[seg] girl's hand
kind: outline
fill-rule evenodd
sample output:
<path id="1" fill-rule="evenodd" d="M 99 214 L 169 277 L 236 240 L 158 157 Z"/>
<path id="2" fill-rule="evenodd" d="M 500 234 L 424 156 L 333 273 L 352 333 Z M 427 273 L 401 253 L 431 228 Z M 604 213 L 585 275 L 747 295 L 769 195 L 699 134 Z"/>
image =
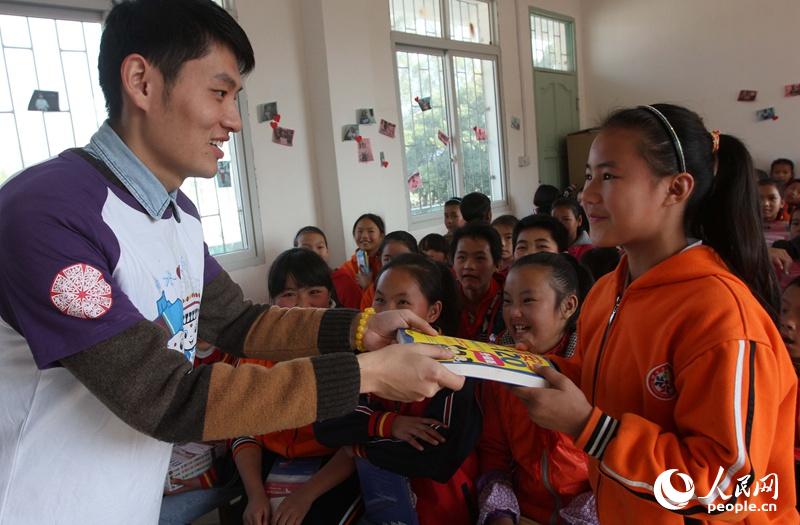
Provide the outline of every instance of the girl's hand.
<path id="1" fill-rule="evenodd" d="M 363 343 L 365 350 L 369 351 L 379 349 L 397 342 L 397 330 L 405 328 L 411 328 L 422 332 L 429 335 L 437 335 L 437 332 L 425 321 L 411 311 L 406 309 L 390 310 L 375 314 L 368 319 L 365 332 L 363 338 Z"/>
<path id="2" fill-rule="evenodd" d="M 513 388 L 512 392 L 527 405 L 529 415 L 533 422 L 542 427 L 565 433 L 575 438 L 580 434 L 589 418 L 592 411 L 592 407 L 581 390 L 567 377 L 548 366 L 535 370 L 551 384 L 550 388 L 529 388 L 519 387 Z"/>
<path id="3" fill-rule="evenodd" d="M 419 451 L 423 451 L 423 446 L 416 440 L 419 439 L 433 445 L 437 445 L 444 442 L 445 438 L 430 426 L 437 425 L 443 426 L 443 424 L 433 419 L 419 417 L 398 415 L 395 418 L 392 424 L 392 435 L 397 439 L 405 441 Z"/>
<path id="4" fill-rule="evenodd" d="M 768 254 L 773 265 L 779 268 L 788 275 L 792 264 L 794 262 L 792 258 L 785 249 L 780 248 L 768 247 Z"/>
<path id="5" fill-rule="evenodd" d="M 269 499 L 263 494 L 262 496 L 249 499 L 242 517 L 244 525 L 268 525 L 270 518 L 270 506 Z"/>
<path id="6" fill-rule="evenodd" d="M 275 512 L 271 521 L 272 525 L 301 525 L 314 500 L 313 498 L 307 496 L 301 488 L 292 493 L 281 502 Z"/>
<path id="7" fill-rule="evenodd" d="M 358 284 L 362 290 L 367 289 L 372 282 L 372 273 L 360 273 L 360 272 L 356 274 L 356 279 Z"/>
<path id="8" fill-rule="evenodd" d="M 171 483 L 175 484 L 179 484 L 183 486 L 171 491 L 167 490 L 163 491 L 165 495 L 173 495 L 203 488 L 202 483 L 200 479 L 201 476 L 196 477 L 185 480 L 175 478 L 171 478 Z"/>

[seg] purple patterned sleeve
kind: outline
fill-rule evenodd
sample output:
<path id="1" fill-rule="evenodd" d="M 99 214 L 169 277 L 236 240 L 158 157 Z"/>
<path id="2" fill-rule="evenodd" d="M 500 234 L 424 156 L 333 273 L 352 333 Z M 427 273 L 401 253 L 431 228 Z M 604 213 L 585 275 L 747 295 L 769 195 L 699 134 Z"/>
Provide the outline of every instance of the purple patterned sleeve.
<path id="1" fill-rule="evenodd" d="M 479 514 L 478 525 L 486 525 L 496 518 L 503 515 L 511 517 L 515 524 L 519 523 L 520 511 L 519 505 L 510 480 L 508 476 L 498 471 L 492 471 L 481 477 L 478 482 L 479 496 Z"/>

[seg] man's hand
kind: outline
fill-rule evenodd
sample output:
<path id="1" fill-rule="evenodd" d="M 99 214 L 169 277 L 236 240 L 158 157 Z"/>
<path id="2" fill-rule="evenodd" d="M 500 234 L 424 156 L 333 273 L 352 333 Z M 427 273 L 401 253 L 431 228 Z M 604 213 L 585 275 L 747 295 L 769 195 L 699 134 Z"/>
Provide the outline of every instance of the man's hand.
<path id="1" fill-rule="evenodd" d="M 436 425 L 443 426 L 443 424 L 433 419 L 420 417 L 397 415 L 392 424 L 392 435 L 397 439 L 405 441 L 419 451 L 423 451 L 423 447 L 417 440 L 425 441 L 431 445 L 437 445 L 444 442 L 445 438 L 438 432 L 431 427 Z"/>
<path id="2" fill-rule="evenodd" d="M 582 391 L 568 378 L 550 366 L 538 368 L 536 372 L 546 379 L 550 384 L 551 388 L 535 388 L 515 387 L 511 391 L 527 405 L 529 415 L 533 422 L 542 427 L 565 433 L 575 438 L 580 434 L 589 418 L 592 408 Z"/>
<path id="3" fill-rule="evenodd" d="M 448 350 L 434 345 L 416 344 L 395 344 L 377 351 L 362 353 L 357 356 L 361 374 L 361 393 L 373 393 L 386 399 L 404 402 L 411 402 L 433 397 L 442 387 L 460 391 L 464 383 L 464 377 L 455 374 L 434 360 L 452 358 L 452 353 Z"/>
<path id="4" fill-rule="evenodd" d="M 363 339 L 364 349 L 368 351 L 379 349 L 397 342 L 396 338 L 397 330 L 404 328 L 412 328 L 430 335 L 437 335 L 437 332 L 424 320 L 409 310 L 405 309 L 391 310 L 375 314 L 368 319 Z M 355 322 L 357 327 L 358 316 Z"/>

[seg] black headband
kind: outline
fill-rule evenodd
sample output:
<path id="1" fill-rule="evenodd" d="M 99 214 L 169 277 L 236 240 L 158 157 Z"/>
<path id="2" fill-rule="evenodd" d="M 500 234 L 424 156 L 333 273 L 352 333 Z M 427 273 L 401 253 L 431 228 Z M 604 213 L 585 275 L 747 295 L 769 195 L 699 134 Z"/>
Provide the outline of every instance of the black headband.
<path id="1" fill-rule="evenodd" d="M 661 122 L 663 126 L 667 131 L 669 135 L 675 151 L 681 173 L 687 172 L 683 150 L 679 139 L 674 129 L 666 117 L 659 110 L 652 106 L 647 105 L 639 106 L 639 107 L 648 111 L 655 115 Z"/>

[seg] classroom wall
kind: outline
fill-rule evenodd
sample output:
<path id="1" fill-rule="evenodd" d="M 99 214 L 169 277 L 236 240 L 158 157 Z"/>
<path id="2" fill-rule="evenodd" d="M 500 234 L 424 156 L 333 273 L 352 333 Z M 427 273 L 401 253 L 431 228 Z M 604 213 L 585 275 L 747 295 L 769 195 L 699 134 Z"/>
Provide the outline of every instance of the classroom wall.
<path id="1" fill-rule="evenodd" d="M 377 133 L 377 126 L 361 126 L 362 135 L 371 139 L 376 162 L 361 165 L 357 160 L 355 142 L 341 142 L 341 126 L 354 121 L 357 108 L 374 107 L 376 116 L 400 124 L 390 34 L 388 0 L 301 0 L 293 3 L 282 0 L 237 0 L 235 4 L 239 21 L 252 40 L 257 60 L 256 68 L 246 81 L 249 109 L 247 117 L 253 136 L 266 264 L 232 272 L 249 298 L 260 301 L 266 300 L 265 280 L 269 264 L 276 254 L 290 246 L 293 234 L 302 225 L 318 223 L 328 233 L 332 264 L 338 264 L 355 249 L 351 234 L 352 223 L 362 212 L 375 211 L 385 218 L 388 230 L 406 229 L 419 238 L 430 232 L 443 232 L 441 217 L 423 224 L 409 221 L 400 135 L 394 141 Z M 506 161 L 508 205 L 496 207 L 495 213 L 528 214 L 538 182 L 528 9 L 532 5 L 574 17 L 580 30 L 580 0 L 497 0 L 499 34 L 501 89 Z M 255 105 L 277 99 L 284 125 L 296 129 L 293 149 L 271 144 L 269 125 L 256 123 Z M 510 125 L 512 115 L 522 118 L 522 130 L 513 130 Z M 391 164 L 384 170 L 376 160 L 382 150 Z M 521 156 L 529 157 L 529 166 L 518 167 Z"/>
<path id="2" fill-rule="evenodd" d="M 618 107 L 655 102 L 670 102 L 685 105 L 699 112 L 705 119 L 708 128 L 737 135 L 749 146 L 758 167 L 767 169 L 774 158 L 787 157 L 800 162 L 800 97 L 784 97 L 784 84 L 800 83 L 800 55 L 793 44 L 800 18 L 800 3 L 796 0 L 771 0 L 767 2 L 752 0 L 592 0 L 582 2 L 583 31 L 580 45 L 588 105 L 587 124 L 597 124 L 608 111 Z M 774 105 L 778 121 L 756 121 L 755 110 Z M 737 102 L 738 91 L 744 89 L 759 90 L 755 102 Z"/>

